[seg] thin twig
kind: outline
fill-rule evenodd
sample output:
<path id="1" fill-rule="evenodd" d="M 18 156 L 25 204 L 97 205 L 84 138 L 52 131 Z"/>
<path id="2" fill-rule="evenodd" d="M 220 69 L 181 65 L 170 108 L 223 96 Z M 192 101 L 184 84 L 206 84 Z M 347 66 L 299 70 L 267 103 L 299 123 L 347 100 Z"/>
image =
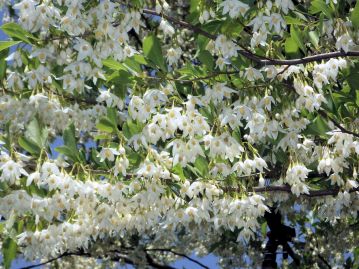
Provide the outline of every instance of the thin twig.
<path id="1" fill-rule="evenodd" d="M 329 269 L 332 268 L 331 266 L 322 255 L 318 252 L 317 257 L 318 255 L 318 257 Z M 318 243 L 317 239 L 316 241 L 317 249 L 319 249 Z M 314 248 L 311 248 L 312 253 L 313 252 L 315 251 Z"/>
<path id="2" fill-rule="evenodd" d="M 296 59 L 287 60 L 277 59 L 273 59 L 261 56 L 254 54 L 248 50 L 242 50 L 238 51 L 241 55 L 257 63 L 265 66 L 274 65 L 293 65 L 304 64 L 312 62 L 316 62 L 324 60 L 333 58 L 344 57 L 359 56 L 359 51 L 337 51 L 326 53 L 318 54 Z M 187 22 L 179 20 L 175 18 L 162 13 L 157 13 L 156 11 L 148 9 L 143 9 L 143 13 L 151 15 L 158 16 L 164 18 L 169 21 L 184 28 L 191 30 L 196 33 L 204 36 L 210 39 L 215 40 L 218 36 L 207 32 L 200 28 Z"/>
<path id="3" fill-rule="evenodd" d="M 288 185 L 279 185 L 281 186 L 276 186 L 258 187 L 254 187 L 253 190 L 255 192 L 259 192 L 257 193 L 264 192 L 283 192 L 292 193 L 291 191 L 291 187 Z M 332 195 L 336 195 L 341 191 L 337 188 L 335 189 L 315 190 L 311 190 L 310 189 L 309 194 L 304 193 L 300 195 L 310 197 L 319 197 Z M 359 191 L 359 186 L 358 188 L 354 188 L 348 191 L 350 193 L 354 192 Z"/>
<path id="4" fill-rule="evenodd" d="M 208 269 L 209 269 L 209 267 L 194 259 L 184 254 L 180 253 L 177 252 L 170 249 L 164 249 L 157 248 L 153 249 L 146 249 L 146 251 L 154 251 L 169 252 L 175 255 L 183 257 L 195 263 L 203 268 Z"/>
<path id="5" fill-rule="evenodd" d="M 157 263 L 146 251 L 146 257 L 148 264 L 149 265 L 155 268 L 164 269 L 174 269 L 176 268 L 168 265 L 164 265 Z"/>
<path id="6" fill-rule="evenodd" d="M 19 268 L 20 269 L 29 269 L 39 267 L 53 262 L 64 257 L 69 256 L 78 256 L 87 257 L 89 258 L 93 256 L 92 255 L 83 251 L 81 251 L 76 253 L 66 252 L 56 257 L 42 263 L 32 265 Z M 152 267 L 152 268 L 165 269 L 174 269 L 176 268 L 168 265 L 163 265 L 156 262 L 150 255 L 146 254 L 146 258 L 148 265 Z M 115 255 L 114 257 L 110 257 L 110 261 L 117 262 L 121 259 L 128 264 L 135 265 L 137 264 L 127 256 L 117 251 L 115 251 Z M 102 259 L 105 257 L 92 257 L 94 258 L 98 259 Z"/>
<path id="7" fill-rule="evenodd" d="M 20 269 L 29 269 L 39 267 L 53 262 L 64 257 L 68 256 L 77 255 L 74 253 L 64 253 L 59 256 L 54 258 L 53 258 L 41 263 L 28 266 L 21 267 Z"/>
<path id="8" fill-rule="evenodd" d="M 338 128 L 344 133 L 350 134 L 354 136 L 359 138 L 359 134 L 346 129 L 347 128 L 342 127 L 339 123 L 330 116 L 323 110 L 319 110 L 318 113 L 329 120 L 333 122 L 334 125 Z"/>

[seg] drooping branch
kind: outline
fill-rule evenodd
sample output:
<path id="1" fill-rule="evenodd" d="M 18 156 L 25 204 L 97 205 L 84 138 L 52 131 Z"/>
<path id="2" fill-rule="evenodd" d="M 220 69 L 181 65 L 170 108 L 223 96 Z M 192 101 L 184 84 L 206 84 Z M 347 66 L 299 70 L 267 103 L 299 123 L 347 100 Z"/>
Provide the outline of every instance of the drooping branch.
<path id="1" fill-rule="evenodd" d="M 193 259 L 187 255 L 180 253 L 177 252 L 170 249 L 163 249 L 156 248 L 152 249 L 146 249 L 146 251 L 154 251 L 169 252 L 173 254 L 178 256 L 183 257 L 193 262 L 194 263 L 195 263 L 201 267 L 207 269 L 209 269 L 209 267 L 194 259 Z"/>
<path id="2" fill-rule="evenodd" d="M 164 269 L 175 269 L 174 267 L 167 265 L 163 265 L 158 263 L 147 253 L 146 252 L 146 257 L 148 264 L 149 265 L 153 267 L 153 268 Z"/>
<path id="3" fill-rule="evenodd" d="M 210 39 L 214 39 L 213 40 L 217 38 L 217 36 L 213 34 L 207 32 L 202 29 L 187 22 L 179 20 L 175 18 L 162 13 L 157 13 L 156 11 L 148 9 L 143 9 L 143 13 L 156 16 L 162 17 L 171 22 L 174 24 L 193 31 L 194 32 L 204 36 Z"/>
<path id="4" fill-rule="evenodd" d="M 344 127 L 338 122 L 330 116 L 328 114 L 325 110 L 319 110 L 316 112 L 322 116 L 327 119 L 333 122 L 334 125 L 344 133 L 350 134 L 354 136 L 359 138 L 359 133 L 354 132 L 349 130 Z M 295 91 L 293 84 L 289 83 L 281 83 L 284 85 L 288 88 L 294 91 Z"/>
<path id="5" fill-rule="evenodd" d="M 35 268 L 48 264 L 65 257 L 72 256 L 77 256 L 90 258 L 92 257 L 96 259 L 102 259 L 105 257 L 94 257 L 89 253 L 87 253 L 82 250 L 78 251 L 80 252 L 66 252 L 62 254 L 57 257 L 50 259 L 44 262 L 28 266 L 21 267 L 20 269 L 28 269 Z M 109 261 L 110 260 L 114 262 L 118 262 L 122 260 L 126 263 L 132 265 L 136 265 L 136 264 L 131 258 L 126 255 L 116 251 L 114 256 L 110 257 Z M 160 264 L 154 260 L 151 256 L 146 253 L 146 259 L 147 265 L 151 266 L 151 268 L 164 269 L 175 269 L 174 267 L 167 265 Z"/>
<path id="6" fill-rule="evenodd" d="M 333 122 L 334 125 L 344 133 L 350 134 L 354 136 L 359 138 L 359 133 L 351 132 L 353 131 L 348 130 L 340 125 L 340 123 L 335 120 L 330 116 L 323 110 L 319 110 L 318 113 L 332 122 Z"/>
<path id="7" fill-rule="evenodd" d="M 316 250 L 312 247 L 310 247 L 310 249 L 313 253 L 317 252 L 317 256 L 320 261 L 324 264 L 325 264 L 326 267 L 330 269 L 331 268 L 332 268 L 330 264 L 328 262 L 319 252 L 315 251 Z M 319 248 L 318 241 L 316 241 L 316 244 L 318 250 Z"/>
<path id="8" fill-rule="evenodd" d="M 242 49 L 237 52 L 243 56 L 259 64 L 264 66 L 277 65 L 293 65 L 304 64 L 312 62 L 316 62 L 333 58 L 344 57 L 348 57 L 352 56 L 359 57 L 359 51 L 337 51 L 319 54 L 309 56 L 301 58 L 288 60 L 276 59 L 267 58 L 262 56 L 257 55 L 245 49 Z M 159 13 L 153 10 L 147 9 L 143 9 L 143 13 L 147 14 L 161 17 L 177 25 L 187 29 L 191 30 L 196 33 L 204 36 L 210 39 L 215 40 L 218 36 L 207 32 L 200 28 L 187 22 L 179 20 L 175 18 L 162 13 Z"/>
<path id="9" fill-rule="evenodd" d="M 59 256 L 48 260 L 44 262 L 28 266 L 21 267 L 20 269 L 29 269 L 38 267 L 51 263 L 64 257 L 69 256 L 76 255 L 73 253 L 64 253 L 60 255 Z"/>
<path id="10" fill-rule="evenodd" d="M 292 193 L 291 191 L 291 187 L 288 185 L 281 185 L 279 186 L 275 186 L 259 187 L 255 187 L 254 186 L 253 191 L 258 193 L 269 192 L 283 192 Z M 308 194 L 303 193 L 302 196 L 311 197 L 319 197 L 332 195 L 336 195 L 341 191 L 337 188 L 334 189 L 316 190 L 310 190 Z M 354 192 L 359 191 L 359 186 L 358 188 L 354 188 L 348 191 L 350 193 Z"/>

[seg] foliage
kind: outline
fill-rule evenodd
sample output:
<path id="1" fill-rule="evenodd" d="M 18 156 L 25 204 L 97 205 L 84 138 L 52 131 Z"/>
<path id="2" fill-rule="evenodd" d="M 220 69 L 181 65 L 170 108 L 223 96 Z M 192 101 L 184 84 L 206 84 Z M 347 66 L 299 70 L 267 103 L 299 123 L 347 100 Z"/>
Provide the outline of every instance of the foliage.
<path id="1" fill-rule="evenodd" d="M 182 257 L 188 258 L 193 253 L 203 256 L 212 253 L 219 257 L 222 268 L 257 267 L 263 262 L 262 253 L 268 227 L 264 217 L 265 212 L 277 208 L 285 216 L 286 224 L 297 229 L 297 237 L 292 246 L 304 268 L 322 267 L 359 268 L 358 230 L 359 192 L 357 171 L 359 167 L 359 2 L 348 0 L 330 0 L 299 1 L 285 0 L 163 1 L 71 0 L 46 1 L 0 1 L 4 15 L 1 29 L 9 39 L 0 42 L 0 217 L 0 238 L 4 267 L 9 268 L 16 257 L 53 262 L 62 268 L 73 268 L 75 259 L 79 267 L 94 267 L 99 259 L 106 266 L 115 266 L 119 262 L 141 267 L 172 268 L 168 264 Z M 283 264 L 295 266 L 290 259 Z M 64 144 L 53 146 L 61 138 Z"/>

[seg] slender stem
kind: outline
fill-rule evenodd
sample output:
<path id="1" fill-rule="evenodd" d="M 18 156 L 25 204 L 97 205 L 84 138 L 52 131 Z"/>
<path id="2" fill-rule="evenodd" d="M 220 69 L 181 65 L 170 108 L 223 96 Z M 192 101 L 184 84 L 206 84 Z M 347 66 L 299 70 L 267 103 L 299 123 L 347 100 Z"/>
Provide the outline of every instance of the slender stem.
<path id="1" fill-rule="evenodd" d="M 62 254 L 57 257 L 50 259 L 42 263 L 32 265 L 19 268 L 20 269 L 29 269 L 39 267 L 53 262 L 64 257 L 69 256 L 77 256 L 88 257 L 88 258 L 92 257 L 97 259 L 101 259 L 105 257 L 94 257 L 89 253 L 85 253 L 84 251 L 80 251 L 75 253 L 66 252 Z M 175 269 L 174 267 L 167 265 L 163 265 L 156 262 L 150 255 L 146 254 L 146 260 L 148 264 L 151 268 L 166 269 Z M 129 258 L 128 256 L 117 251 L 115 251 L 115 256 L 111 257 L 110 260 L 114 262 L 118 262 L 121 259 L 128 264 L 135 265 L 136 265 L 134 261 Z"/>
<path id="2" fill-rule="evenodd" d="M 180 253 L 177 252 L 170 249 L 163 249 L 156 248 L 152 249 L 146 249 L 146 251 L 154 251 L 169 252 L 175 255 L 183 257 L 197 264 L 203 268 L 208 269 L 209 269 L 209 267 L 194 259 L 184 254 Z"/>
<path id="3" fill-rule="evenodd" d="M 359 55 L 359 51 L 337 51 L 319 54 L 309 56 L 301 58 L 288 60 L 276 59 L 267 58 L 262 56 L 257 55 L 253 53 L 246 49 L 238 50 L 238 53 L 247 58 L 257 63 L 265 66 L 276 65 L 293 65 L 304 64 L 312 62 L 316 62 L 328 59 L 342 57 L 349 57 L 353 56 L 358 57 Z M 198 27 L 187 22 L 179 20 L 175 18 L 162 13 L 157 13 L 156 11 L 148 9 L 143 9 L 143 13 L 151 15 L 158 16 L 164 18 L 172 23 L 187 29 L 191 30 L 196 33 L 204 36 L 210 39 L 215 40 L 217 37 L 217 35 L 209 33 Z"/>
<path id="4" fill-rule="evenodd" d="M 291 187 L 288 185 L 279 185 L 281 186 L 276 186 L 258 187 L 254 187 L 253 190 L 255 192 L 259 192 L 257 193 L 264 192 L 284 192 L 291 193 Z M 300 194 L 308 197 L 319 197 L 331 195 L 336 195 L 341 191 L 337 188 L 335 189 L 315 190 L 313 190 L 309 191 L 309 194 Z M 354 192 L 359 191 L 359 186 L 358 188 L 354 188 L 348 191 L 350 193 Z"/>
<path id="5" fill-rule="evenodd" d="M 74 253 L 64 253 L 60 255 L 60 256 L 53 258 L 41 263 L 28 266 L 22 267 L 19 269 L 27 269 L 39 267 L 53 262 L 64 257 L 68 256 L 75 255 Z"/>
<path id="6" fill-rule="evenodd" d="M 329 120 L 333 122 L 334 125 L 338 128 L 344 133 L 350 134 L 356 137 L 359 137 L 359 133 L 351 132 L 353 131 L 348 130 L 340 125 L 340 123 L 335 120 L 330 116 L 323 110 L 319 110 L 318 113 Z"/>

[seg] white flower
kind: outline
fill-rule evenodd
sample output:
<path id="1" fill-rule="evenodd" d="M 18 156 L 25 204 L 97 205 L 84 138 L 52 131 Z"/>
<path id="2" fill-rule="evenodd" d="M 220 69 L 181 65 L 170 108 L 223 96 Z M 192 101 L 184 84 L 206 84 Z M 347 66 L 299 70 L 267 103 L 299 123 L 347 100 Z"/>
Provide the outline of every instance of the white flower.
<path id="1" fill-rule="evenodd" d="M 261 27 L 260 31 L 256 32 L 254 32 L 252 37 L 251 40 L 251 48 L 254 48 L 259 45 L 264 46 L 267 44 L 267 31 L 263 31 Z"/>
<path id="2" fill-rule="evenodd" d="M 223 8 L 222 14 L 226 14 L 228 13 L 231 18 L 236 18 L 240 16 L 238 15 L 244 16 L 247 11 L 248 11 L 249 7 L 248 5 L 240 1 L 236 0 L 224 0 L 220 5 L 220 7 L 224 7 Z"/>
<path id="3" fill-rule="evenodd" d="M 270 17 L 269 18 L 269 28 L 270 30 L 273 26 L 275 32 L 278 33 L 280 33 L 286 26 L 286 24 L 283 18 L 280 14 L 276 13 L 272 13 Z"/>
<path id="4" fill-rule="evenodd" d="M 124 105 L 124 101 L 117 96 L 108 91 L 101 91 L 101 94 L 97 97 L 96 101 L 100 103 L 103 102 L 105 102 L 107 107 L 116 107 L 121 110 L 123 109 Z"/>
<path id="5" fill-rule="evenodd" d="M 266 73 L 267 78 L 271 79 L 276 77 L 278 73 L 277 68 L 276 70 L 275 66 L 268 66 L 270 67 L 265 67 L 264 70 Z"/>
<path id="6" fill-rule="evenodd" d="M 275 101 L 273 97 L 271 96 L 267 96 L 263 97 L 263 98 L 260 103 L 261 103 L 261 105 L 265 107 L 268 111 L 271 111 L 271 105 L 272 103 L 275 104 Z"/>
<path id="7" fill-rule="evenodd" d="M 31 58 L 33 57 L 37 57 L 41 63 L 45 63 L 47 58 L 47 57 L 51 57 L 51 56 L 50 52 L 46 49 L 38 49 L 34 51 L 33 51 L 30 56 Z"/>
<path id="8" fill-rule="evenodd" d="M 344 181 L 339 174 L 335 173 L 331 174 L 333 175 L 330 175 L 329 179 L 331 180 L 331 185 L 335 185 L 342 186 L 344 185 Z"/>
<path id="9" fill-rule="evenodd" d="M 23 63 L 22 61 L 21 54 L 19 51 L 16 51 L 12 53 L 7 57 L 4 59 L 7 61 L 13 61 L 12 65 L 16 68 L 17 67 L 21 67 Z"/>
<path id="10" fill-rule="evenodd" d="M 8 160 L 3 164 L 1 165 L 0 170 L 2 171 L 1 178 L 0 176 L 1 181 L 6 181 L 10 183 L 11 184 L 15 184 L 16 180 L 17 180 L 22 176 L 20 175 L 25 175 L 27 176 L 28 174 L 22 167 L 19 163 L 17 163 L 12 160 Z"/>
<path id="11" fill-rule="evenodd" d="M 129 162 L 127 158 L 125 157 L 121 157 L 117 159 L 114 168 L 114 175 L 116 176 L 121 173 L 124 176 L 126 176 L 126 169 L 128 168 L 129 164 Z"/>
<path id="12" fill-rule="evenodd" d="M 255 164 L 255 168 L 261 172 L 263 172 L 263 169 L 266 168 L 267 168 L 267 164 L 263 159 L 259 157 L 255 157 L 254 160 Z"/>
<path id="13" fill-rule="evenodd" d="M 294 5 L 292 1 L 290 0 L 275 0 L 275 5 L 276 7 L 281 9 L 285 15 L 286 14 L 290 11 L 288 10 L 292 10 L 294 9 Z"/>
<path id="14" fill-rule="evenodd" d="M 354 45 L 354 43 L 352 39 L 348 33 L 346 33 L 337 38 L 336 44 L 336 48 L 339 50 L 344 50 L 342 51 L 348 52 L 350 48 L 350 47 Z"/>
<path id="15" fill-rule="evenodd" d="M 178 60 L 179 60 L 182 54 L 182 49 L 179 47 L 175 48 L 170 48 L 167 52 L 167 60 L 169 65 L 177 65 Z"/>
<path id="16" fill-rule="evenodd" d="M 206 10 L 205 10 L 200 14 L 199 21 L 201 24 L 202 24 L 208 21 L 210 17 L 210 15 L 208 11 Z"/>
<path id="17" fill-rule="evenodd" d="M 41 179 L 43 180 L 50 176 L 51 175 L 59 175 L 60 173 L 60 172 L 56 164 L 54 163 L 48 162 L 44 162 L 41 168 Z"/>
<path id="18" fill-rule="evenodd" d="M 171 83 L 167 83 L 165 86 L 161 85 L 160 84 L 160 89 L 165 95 L 169 95 L 173 94 L 174 90 L 175 92 L 173 85 Z"/>
<path id="19" fill-rule="evenodd" d="M 76 44 L 75 43 L 74 49 L 78 51 L 78 53 L 77 60 L 80 61 L 93 54 L 93 49 L 91 45 L 91 44 L 84 40 L 80 38 L 79 38 Z"/>
<path id="20" fill-rule="evenodd" d="M 159 26 L 159 27 L 164 33 L 165 35 L 172 36 L 175 32 L 175 31 L 172 25 L 169 24 L 167 20 L 163 19 L 162 18 Z"/>
<path id="21" fill-rule="evenodd" d="M 32 185 L 31 184 L 33 181 L 35 184 L 39 184 L 40 180 L 40 173 L 38 172 L 35 172 L 31 173 L 28 177 L 26 182 L 26 186 Z"/>
<path id="22" fill-rule="evenodd" d="M 217 67 L 221 70 L 223 70 L 226 63 L 224 58 L 220 57 L 218 57 L 218 59 L 216 61 L 216 67 Z"/>
<path id="23" fill-rule="evenodd" d="M 286 175 L 285 180 L 291 187 L 291 191 L 297 196 L 298 196 L 303 193 L 309 194 L 309 190 L 305 183 L 304 182 L 307 177 L 308 177 L 308 173 L 312 170 L 307 169 L 304 165 L 296 164 L 287 170 L 287 174 Z"/>
<path id="24" fill-rule="evenodd" d="M 319 173 L 325 172 L 328 177 L 332 168 L 332 159 L 328 157 L 326 158 L 324 158 L 320 160 L 317 168 Z"/>
<path id="25" fill-rule="evenodd" d="M 236 57 L 238 54 L 239 47 L 230 39 L 228 39 L 225 35 L 221 34 L 217 36 L 217 37 L 214 44 L 214 47 L 217 52 L 217 54 L 221 53 L 223 57 L 226 58 Z"/>
<path id="26" fill-rule="evenodd" d="M 260 80 L 264 80 L 264 78 L 260 71 L 252 67 L 249 67 L 244 70 L 246 70 L 244 74 L 244 76 L 247 80 L 252 81 Z"/>
<path id="27" fill-rule="evenodd" d="M 102 162 L 106 160 L 106 159 L 110 161 L 114 161 L 115 155 L 120 155 L 120 152 L 113 148 L 102 148 L 101 152 L 96 156 L 99 157 L 100 157 L 100 161 Z"/>

